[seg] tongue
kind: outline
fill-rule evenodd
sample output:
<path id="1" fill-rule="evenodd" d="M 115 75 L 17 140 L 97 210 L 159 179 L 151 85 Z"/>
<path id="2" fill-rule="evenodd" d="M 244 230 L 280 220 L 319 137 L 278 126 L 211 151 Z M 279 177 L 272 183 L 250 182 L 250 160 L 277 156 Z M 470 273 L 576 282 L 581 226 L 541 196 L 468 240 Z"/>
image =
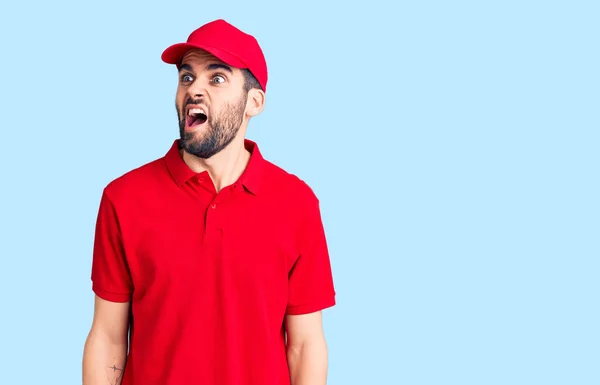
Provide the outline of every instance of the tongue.
<path id="1" fill-rule="evenodd" d="M 187 119 L 187 123 L 188 127 L 191 127 L 196 125 L 200 123 L 200 119 L 198 117 L 194 116 L 188 116 Z"/>

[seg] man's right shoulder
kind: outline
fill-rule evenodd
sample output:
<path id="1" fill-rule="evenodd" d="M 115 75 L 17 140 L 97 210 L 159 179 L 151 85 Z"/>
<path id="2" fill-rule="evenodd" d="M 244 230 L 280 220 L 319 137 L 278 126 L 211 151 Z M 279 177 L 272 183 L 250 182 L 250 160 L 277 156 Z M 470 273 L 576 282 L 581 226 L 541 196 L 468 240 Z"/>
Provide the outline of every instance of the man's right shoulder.
<path id="1" fill-rule="evenodd" d="M 104 188 L 104 193 L 112 200 L 130 199 L 148 190 L 153 188 L 162 182 L 168 174 L 163 156 L 141 165 L 124 173 L 110 181 Z"/>

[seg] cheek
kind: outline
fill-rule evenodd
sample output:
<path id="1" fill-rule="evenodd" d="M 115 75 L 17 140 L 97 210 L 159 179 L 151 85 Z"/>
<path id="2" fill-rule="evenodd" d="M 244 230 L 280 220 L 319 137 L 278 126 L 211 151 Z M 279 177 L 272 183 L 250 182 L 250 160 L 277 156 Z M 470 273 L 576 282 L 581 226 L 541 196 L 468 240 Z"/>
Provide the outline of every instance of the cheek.
<path id="1" fill-rule="evenodd" d="M 182 107 L 185 100 L 186 95 L 185 90 L 180 87 L 178 87 L 176 94 L 176 103 L 179 108 L 181 108 Z"/>

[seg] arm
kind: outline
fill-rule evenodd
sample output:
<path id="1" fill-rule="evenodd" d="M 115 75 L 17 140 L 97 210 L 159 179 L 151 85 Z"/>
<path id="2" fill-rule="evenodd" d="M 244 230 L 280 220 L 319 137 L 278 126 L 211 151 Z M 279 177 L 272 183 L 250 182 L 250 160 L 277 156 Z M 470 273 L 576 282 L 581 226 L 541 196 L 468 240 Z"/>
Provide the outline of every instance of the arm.
<path id="1" fill-rule="evenodd" d="M 327 380 L 328 360 L 328 352 L 322 326 L 322 316 L 321 311 L 300 315 L 286 315 L 287 331 L 287 358 L 292 385 L 325 385 Z"/>
<path id="2" fill-rule="evenodd" d="M 129 302 L 120 303 L 107 301 L 96 296 L 93 323 L 84 347 L 83 362 L 83 385 L 120 385 L 124 372 L 127 354 L 129 321 Z"/>

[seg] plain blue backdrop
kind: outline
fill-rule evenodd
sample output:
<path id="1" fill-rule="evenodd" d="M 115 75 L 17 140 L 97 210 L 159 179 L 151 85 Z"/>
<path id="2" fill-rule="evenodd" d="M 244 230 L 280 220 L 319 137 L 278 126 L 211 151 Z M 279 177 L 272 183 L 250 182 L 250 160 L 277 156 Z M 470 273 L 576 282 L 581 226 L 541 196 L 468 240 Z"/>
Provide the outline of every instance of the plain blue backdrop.
<path id="1" fill-rule="evenodd" d="M 0 202 L 0 384 L 80 384 L 83 345 L 92 320 L 93 302 L 90 274 L 94 227 L 101 191 L 108 182 L 131 169 L 164 155 L 178 134 L 175 107 L 176 70 L 159 59 L 164 47 L 186 39 L 193 28 L 221 17 L 256 36 L 265 51 L 270 73 L 265 112 L 251 121 L 248 137 L 258 142 L 265 157 L 309 182 L 321 200 L 339 304 L 323 313 L 330 354 L 329 385 L 428 384 L 600 384 L 600 269 L 599 144 L 599 8 L 594 1 L 444 1 L 292 2 L 53 2 L 4 2 L 0 7 L 1 79 Z"/>

